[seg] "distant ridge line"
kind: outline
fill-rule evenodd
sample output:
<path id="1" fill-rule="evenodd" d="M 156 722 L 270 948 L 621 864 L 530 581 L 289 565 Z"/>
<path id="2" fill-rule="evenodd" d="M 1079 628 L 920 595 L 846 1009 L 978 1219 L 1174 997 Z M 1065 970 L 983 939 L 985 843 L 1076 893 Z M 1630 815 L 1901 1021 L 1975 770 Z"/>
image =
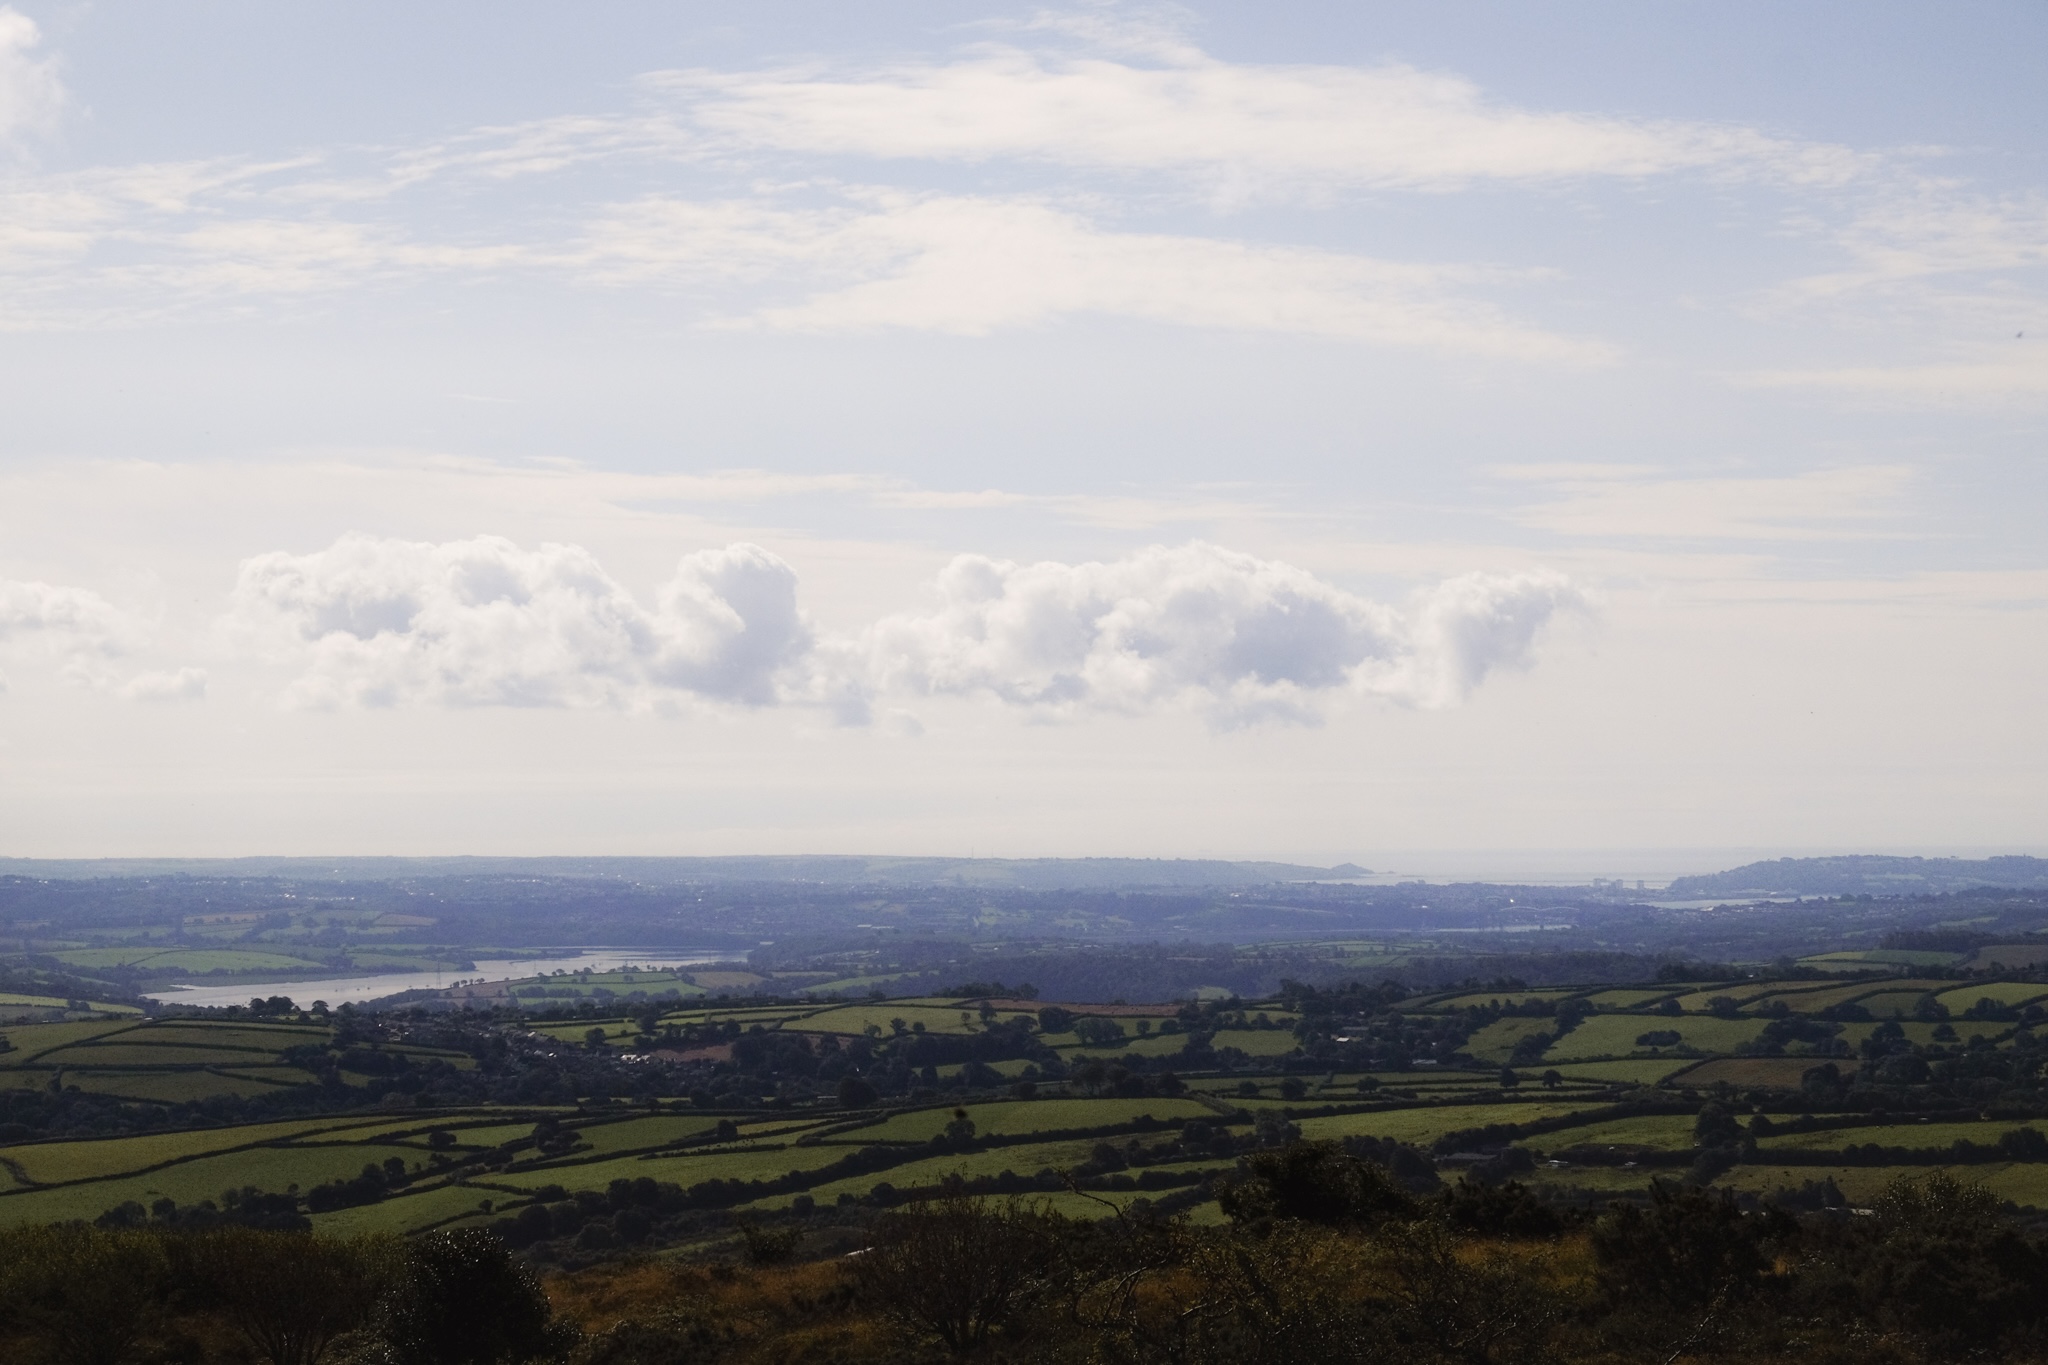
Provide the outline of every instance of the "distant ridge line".
<path id="1" fill-rule="evenodd" d="M 1663 894 L 1672 899 L 1731 898 L 1819 895 L 1904 896 L 1952 892 L 1984 887 L 2030 890 L 2048 889 L 2048 859 L 2022 855 L 2008 855 L 1977 859 L 1876 855 L 1846 855 L 1829 857 L 1787 858 L 1753 863 L 1719 873 L 1676 878 Z"/>
<path id="2" fill-rule="evenodd" d="M 270 877 L 300 881 L 389 880 L 429 877 L 495 876 L 590 877 L 647 882 L 790 882 L 846 886 L 982 886 L 992 889 L 1042 890 L 1246 886 L 1295 881 L 1343 880 L 1371 874 L 1352 863 L 1323 867 L 1278 862 L 1199 859 L 1094 858 L 1001 859 L 867 856 L 863 855 L 584 856 L 511 857 L 462 855 L 439 857 L 293 857 L 44 859 L 0 858 L 0 875 L 66 880 L 170 876 L 247 878 Z"/>

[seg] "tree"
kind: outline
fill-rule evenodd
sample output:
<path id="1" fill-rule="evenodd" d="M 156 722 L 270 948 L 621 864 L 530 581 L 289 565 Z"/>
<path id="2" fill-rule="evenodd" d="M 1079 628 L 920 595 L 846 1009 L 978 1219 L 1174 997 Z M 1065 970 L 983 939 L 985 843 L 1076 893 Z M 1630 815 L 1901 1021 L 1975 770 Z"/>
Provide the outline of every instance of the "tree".
<path id="1" fill-rule="evenodd" d="M 478 1228 L 426 1234 L 409 1244 L 394 1287 L 382 1305 L 379 1332 L 392 1347 L 400 1365 L 497 1365 L 501 1362 L 560 1358 L 574 1341 L 574 1327 L 554 1321 L 548 1301 L 535 1278 L 514 1259 L 504 1241 Z"/>
<path id="2" fill-rule="evenodd" d="M 1703 1147 L 1717 1147 L 1740 1143 L 1744 1135 L 1739 1122 L 1726 1106 L 1710 1101 L 1702 1106 L 1695 1123 L 1694 1134 L 1696 1144 Z"/>
<path id="3" fill-rule="evenodd" d="M 1766 1243 L 1782 1229 L 1768 1217 L 1745 1215 L 1730 1194 L 1659 1181 L 1653 1187 L 1649 1210 L 1621 1203 L 1595 1226 L 1592 1239 L 1598 1278 L 1612 1304 L 1693 1312 L 1738 1302 L 1762 1287 L 1773 1270 Z"/>
<path id="4" fill-rule="evenodd" d="M 381 1239 L 331 1240 L 300 1233 L 225 1229 L 199 1236 L 181 1248 L 206 1291 L 254 1350 L 272 1365 L 315 1365 L 334 1338 L 361 1325 L 403 1253 L 397 1245 Z"/>
<path id="5" fill-rule="evenodd" d="M 964 1356 L 982 1347 L 1043 1289 L 1055 1242 L 1053 1217 L 1016 1203 L 992 1207 L 963 1194 L 953 1194 L 915 1209 L 887 1214 L 877 1221 L 871 1246 L 854 1263 L 859 1292 L 885 1314 L 914 1331 L 937 1337 L 952 1354 Z"/>
<path id="6" fill-rule="evenodd" d="M 837 1090 L 837 1098 L 840 1106 L 851 1109 L 859 1109 L 869 1107 L 877 1102 L 879 1095 L 874 1085 L 861 1076 L 849 1074 L 840 1080 Z"/>
<path id="7" fill-rule="evenodd" d="M 1383 1167 L 1347 1153 L 1337 1142 L 1326 1141 L 1298 1141 L 1244 1158 L 1244 1176 L 1218 1185 L 1218 1200 L 1224 1212 L 1235 1222 L 1288 1219 L 1314 1223 L 1371 1225 L 1417 1216 L 1414 1200 L 1394 1182 Z"/>
<path id="8" fill-rule="evenodd" d="M 168 1266 L 159 1236 L 144 1230 L 104 1230 L 73 1224 L 15 1230 L 0 1245 L 0 1304 L 11 1318 L 41 1340 L 46 1356 L 57 1365 L 120 1365 L 161 1320 Z"/>
<path id="9" fill-rule="evenodd" d="M 1083 1016 L 1073 1024 L 1072 1030 L 1083 1044 L 1094 1047 L 1110 1047 L 1120 1045 L 1125 1042 L 1126 1036 L 1121 1026 L 1113 1019 L 1097 1015 Z"/>

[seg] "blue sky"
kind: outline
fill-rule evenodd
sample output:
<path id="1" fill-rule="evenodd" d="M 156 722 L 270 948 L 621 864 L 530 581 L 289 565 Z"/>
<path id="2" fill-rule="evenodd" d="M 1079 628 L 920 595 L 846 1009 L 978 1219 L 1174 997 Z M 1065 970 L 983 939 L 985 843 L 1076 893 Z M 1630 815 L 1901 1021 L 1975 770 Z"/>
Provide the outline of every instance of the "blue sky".
<path id="1" fill-rule="evenodd" d="M 2038 848 L 2047 796 L 2042 445 L 2048 347 L 2048 17 L 2035 5 L 746 5 L 17 4 L 0 10 L 0 814 L 9 853 L 964 851 L 1389 859 L 1597 850 L 1614 865 L 1751 850 Z"/>

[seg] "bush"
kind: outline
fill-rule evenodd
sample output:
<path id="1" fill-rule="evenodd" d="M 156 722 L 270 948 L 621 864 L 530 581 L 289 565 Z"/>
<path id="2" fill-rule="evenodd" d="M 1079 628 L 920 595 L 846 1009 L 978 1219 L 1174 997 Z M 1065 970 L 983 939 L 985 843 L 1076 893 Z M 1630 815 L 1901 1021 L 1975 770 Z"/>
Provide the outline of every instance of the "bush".
<path id="1" fill-rule="evenodd" d="M 1563 1233 L 1563 1219 L 1518 1182 L 1489 1185 L 1462 1179 L 1457 1186 L 1445 1191 L 1441 1198 L 1444 1215 L 1452 1228 L 1484 1236 L 1516 1238 L 1551 1238 Z"/>
<path id="2" fill-rule="evenodd" d="M 152 1231 L 104 1230 L 78 1225 L 17 1229 L 0 1242 L 0 1305 L 9 1320 L 39 1343 L 46 1356 L 65 1365 L 121 1365 L 164 1318 L 170 1271 L 162 1239 Z"/>
<path id="3" fill-rule="evenodd" d="M 394 1286 L 380 1307 L 379 1334 L 389 1343 L 400 1365 L 497 1365 L 503 1361 L 553 1360 L 565 1356 L 575 1337 L 573 1326 L 555 1322 L 547 1299 L 533 1276 L 515 1261 L 502 1240 L 476 1229 L 422 1235 L 408 1245 Z"/>
<path id="4" fill-rule="evenodd" d="M 1415 1202 L 1390 1176 L 1385 1168 L 1347 1153 L 1340 1144 L 1330 1141 L 1295 1141 L 1275 1150 L 1258 1152 L 1244 1159 L 1244 1176 L 1218 1184 L 1218 1200 L 1225 1214 L 1238 1223 L 1280 1219 L 1319 1223 L 1376 1225 L 1390 1220 L 1415 1218 L 1419 1210 Z"/>
<path id="5" fill-rule="evenodd" d="M 403 1259 L 403 1249 L 389 1239 L 322 1239 L 299 1233 L 224 1228 L 175 1245 L 202 1297 L 215 1303 L 259 1356 L 275 1365 L 313 1365 L 337 1338 L 362 1326 Z"/>
<path id="6" fill-rule="evenodd" d="M 980 1348 L 1043 1291 L 1055 1246 L 1056 1220 L 1015 1203 L 993 1207 L 962 1194 L 878 1218 L 870 1247 L 855 1263 L 854 1274 L 862 1297 L 905 1327 L 937 1338 L 952 1352 L 963 1355 Z"/>

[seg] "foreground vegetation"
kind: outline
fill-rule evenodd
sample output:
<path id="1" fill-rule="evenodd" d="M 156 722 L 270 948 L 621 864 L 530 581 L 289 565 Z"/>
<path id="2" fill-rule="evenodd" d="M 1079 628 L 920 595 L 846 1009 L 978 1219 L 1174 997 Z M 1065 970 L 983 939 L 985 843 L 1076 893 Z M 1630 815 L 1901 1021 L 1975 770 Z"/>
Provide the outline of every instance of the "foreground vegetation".
<path id="1" fill-rule="evenodd" d="M 1126 1207 L 1079 1219 L 1033 1199 L 978 1200 L 958 1185 L 870 1219 L 859 1254 L 799 1263 L 795 1238 L 743 1223 L 745 1258 L 694 1263 L 633 1259 L 539 1283 L 500 1240 L 483 1231 L 343 1239 L 249 1228 L 33 1228 L 0 1235 L 0 1349 L 6 1359 L 103 1365 L 142 1360 L 419 1365 L 554 1361 L 586 1365 L 937 1361 L 1086 1362 L 1536 1365 L 1540 1362 L 1897 1362 L 2041 1359 L 2048 1250 L 1999 1223 L 1987 1195 L 1940 1175 L 1890 1184 L 1865 1219 L 1741 1203 L 1695 1187 L 1656 1185 L 1646 1206 L 1620 1204 L 1592 1218 L 1559 1214 L 1513 1182 L 1418 1196 L 1392 1171 L 1333 1142 L 1295 1142 L 1250 1154 L 1216 1189 L 1226 1221 L 1213 1225 Z"/>

